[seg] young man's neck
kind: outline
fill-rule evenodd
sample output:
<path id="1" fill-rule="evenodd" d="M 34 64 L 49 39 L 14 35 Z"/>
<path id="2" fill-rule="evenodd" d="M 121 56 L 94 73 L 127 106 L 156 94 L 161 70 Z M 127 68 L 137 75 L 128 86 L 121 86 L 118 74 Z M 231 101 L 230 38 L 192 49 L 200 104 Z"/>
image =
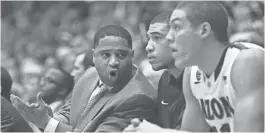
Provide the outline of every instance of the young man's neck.
<path id="1" fill-rule="evenodd" d="M 180 69 L 175 67 L 170 67 L 172 68 L 167 69 L 176 79 L 180 76 L 183 70 L 184 69 Z"/>
<path id="2" fill-rule="evenodd" d="M 204 52 L 202 52 L 201 58 L 198 63 L 198 67 L 208 76 L 212 75 L 212 74 L 215 70 L 219 62 L 224 51 L 226 47 L 226 44 L 222 44 L 222 43 L 217 42 L 215 43 L 209 44 L 209 45 L 205 47 Z"/>

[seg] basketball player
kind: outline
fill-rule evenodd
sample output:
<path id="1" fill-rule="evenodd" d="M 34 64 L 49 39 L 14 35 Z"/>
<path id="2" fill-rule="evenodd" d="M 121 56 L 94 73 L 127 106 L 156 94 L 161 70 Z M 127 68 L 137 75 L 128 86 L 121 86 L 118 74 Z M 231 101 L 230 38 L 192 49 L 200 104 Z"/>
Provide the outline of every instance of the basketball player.
<path id="1" fill-rule="evenodd" d="M 172 51 L 169 46 L 169 41 L 165 38 L 170 28 L 168 23 L 171 12 L 164 12 L 154 17 L 150 24 L 149 28 L 147 32 L 148 39 L 148 43 L 146 47 L 147 56 L 150 64 L 152 65 L 153 70 L 158 71 L 164 69 L 166 69 L 159 80 L 157 96 L 156 110 L 157 114 L 154 123 L 164 128 L 179 129 L 181 124 L 183 113 L 185 109 L 185 101 L 182 87 L 183 73 L 184 69 L 176 68 L 174 64 L 174 60 L 171 55 Z"/>
<path id="2" fill-rule="evenodd" d="M 217 2 L 209 1 L 206 2 L 198 1 L 189 2 L 183 1 L 178 4 L 176 8 L 172 13 L 170 19 L 170 24 L 171 28 L 166 38 L 172 42 L 170 46 L 173 52 L 172 55 L 175 60 L 175 66 L 180 67 L 185 67 L 194 66 L 189 69 L 185 69 L 183 80 L 183 89 L 186 103 L 186 107 L 182 121 L 181 130 L 194 132 L 206 132 L 210 131 L 219 132 L 264 132 L 264 49 L 260 48 L 252 48 L 246 46 L 242 43 L 229 44 L 227 34 L 228 18 L 225 10 L 221 4 Z M 166 129 L 162 129 L 144 120 L 141 124 L 132 121 L 135 128 L 141 131 L 148 131 L 152 130 L 164 132 L 174 130 Z"/>

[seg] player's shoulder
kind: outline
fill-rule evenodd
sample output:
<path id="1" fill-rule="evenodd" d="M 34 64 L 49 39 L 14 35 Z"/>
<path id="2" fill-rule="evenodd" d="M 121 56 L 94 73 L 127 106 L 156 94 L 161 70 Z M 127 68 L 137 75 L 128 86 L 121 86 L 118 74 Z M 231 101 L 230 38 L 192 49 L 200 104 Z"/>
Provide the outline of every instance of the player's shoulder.
<path id="1" fill-rule="evenodd" d="M 239 86 L 241 87 L 240 88 L 244 87 L 240 85 L 244 84 L 247 85 L 256 84 L 256 79 L 262 78 L 260 77 L 263 76 L 264 70 L 264 50 L 259 48 L 248 48 L 250 49 L 245 49 L 240 51 L 240 52 L 237 56 L 233 64 L 231 72 L 231 81 L 233 85 Z M 238 88 L 237 86 L 235 89 Z"/>
<path id="2" fill-rule="evenodd" d="M 246 72 L 251 71 L 252 73 L 256 71 L 258 71 L 258 69 L 254 69 L 260 67 L 264 67 L 264 49 L 256 48 L 250 48 L 248 49 L 244 49 L 240 51 L 235 60 L 233 64 L 233 67 L 232 72 L 235 71 L 238 73 L 233 72 L 235 73 L 234 74 L 242 75 L 242 72 Z"/>
<path id="3" fill-rule="evenodd" d="M 255 44 L 246 42 L 233 42 L 231 46 L 230 44 L 230 48 L 236 48 L 240 50 L 240 51 L 235 60 L 234 64 L 242 64 L 240 63 L 246 64 L 246 66 L 252 65 L 251 63 L 259 60 L 263 58 L 264 56 L 264 48 L 261 47 Z"/>
<path id="4" fill-rule="evenodd" d="M 264 48 L 256 44 L 247 42 L 235 42 L 231 43 L 230 47 L 234 47 L 240 49 L 240 50 L 245 49 L 255 48 L 264 49 Z"/>
<path id="5" fill-rule="evenodd" d="M 246 65 L 241 67 L 245 67 L 253 65 L 256 65 L 258 63 L 262 63 L 264 60 L 264 49 L 256 48 L 248 48 L 250 49 L 245 49 L 240 51 L 240 52 L 236 58 L 234 63 L 237 64 L 237 63 L 240 64 L 244 64 Z"/>

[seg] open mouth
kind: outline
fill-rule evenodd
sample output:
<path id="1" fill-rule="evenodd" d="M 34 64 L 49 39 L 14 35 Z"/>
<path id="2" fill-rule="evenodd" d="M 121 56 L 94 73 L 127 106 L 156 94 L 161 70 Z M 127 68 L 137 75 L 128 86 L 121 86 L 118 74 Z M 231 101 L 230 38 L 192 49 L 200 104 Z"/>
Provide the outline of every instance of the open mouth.
<path id="1" fill-rule="evenodd" d="M 118 75 L 118 70 L 114 69 L 113 71 L 113 69 L 109 71 L 109 77 L 111 78 L 119 76 Z"/>

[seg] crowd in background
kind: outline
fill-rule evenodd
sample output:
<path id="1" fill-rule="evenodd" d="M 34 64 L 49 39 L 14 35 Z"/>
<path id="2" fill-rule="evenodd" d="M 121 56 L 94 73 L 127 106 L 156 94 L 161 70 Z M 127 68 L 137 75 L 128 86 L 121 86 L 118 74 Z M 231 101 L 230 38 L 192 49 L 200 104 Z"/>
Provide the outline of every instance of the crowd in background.
<path id="1" fill-rule="evenodd" d="M 150 22 L 154 16 L 163 11 L 174 9 L 177 2 L 163 1 L 165 2 L 158 1 L 152 2 L 148 1 L 128 2 L 123 1 L 115 2 L 74 2 L 66 1 L 62 2 L 30 1 L 21 2 L 1 1 L 1 64 L 11 75 L 13 82 L 11 92 L 19 96 L 24 100 L 30 100 L 38 91 L 40 78 L 47 69 L 53 67 L 60 67 L 70 74 L 74 66 L 74 61 L 77 55 L 85 50 L 91 51 L 93 47 L 93 37 L 98 28 L 108 24 L 115 24 L 120 25 L 127 29 L 132 34 L 133 40 L 133 47 L 135 51 L 134 62 L 138 66 L 145 58 L 146 34 L 146 30 Z M 223 1 L 227 9 L 230 18 L 229 35 L 231 41 L 242 40 L 253 42 L 264 47 L 264 1 Z M 144 69 L 145 65 L 140 68 Z"/>

